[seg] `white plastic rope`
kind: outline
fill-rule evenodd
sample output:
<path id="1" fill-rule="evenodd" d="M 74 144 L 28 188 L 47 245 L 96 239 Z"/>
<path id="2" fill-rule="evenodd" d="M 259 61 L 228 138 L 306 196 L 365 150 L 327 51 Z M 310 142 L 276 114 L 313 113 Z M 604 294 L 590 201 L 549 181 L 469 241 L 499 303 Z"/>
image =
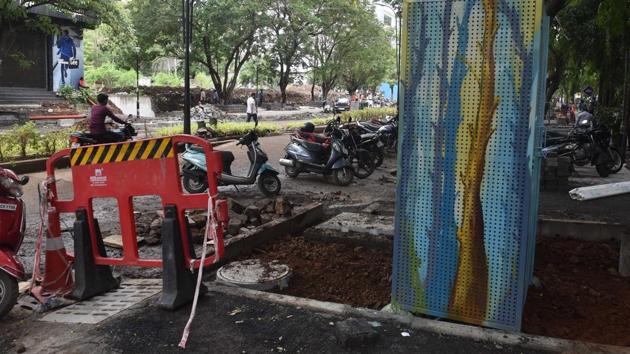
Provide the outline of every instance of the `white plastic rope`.
<path id="1" fill-rule="evenodd" d="M 202 251 L 198 273 L 196 287 L 191 312 L 189 319 L 184 329 L 182 337 L 178 346 L 185 349 L 189 335 L 191 326 L 196 314 L 196 309 L 202 280 L 205 257 L 206 257 L 207 244 L 210 236 L 214 242 L 215 251 L 215 255 L 219 254 L 217 248 L 219 243 L 216 231 L 216 221 L 214 215 L 214 197 L 210 195 L 208 190 L 208 210 L 204 238 L 202 247 Z"/>

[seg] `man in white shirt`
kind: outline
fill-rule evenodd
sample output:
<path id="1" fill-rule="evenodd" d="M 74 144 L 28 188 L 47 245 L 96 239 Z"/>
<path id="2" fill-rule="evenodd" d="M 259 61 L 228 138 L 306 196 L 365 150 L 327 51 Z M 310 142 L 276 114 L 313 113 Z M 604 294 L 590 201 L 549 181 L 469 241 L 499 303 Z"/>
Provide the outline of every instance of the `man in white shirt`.
<path id="1" fill-rule="evenodd" d="M 250 122 L 251 119 L 253 119 L 255 123 L 255 128 L 258 124 L 257 109 L 255 97 L 255 93 L 252 93 L 248 99 L 247 100 L 247 122 Z"/>

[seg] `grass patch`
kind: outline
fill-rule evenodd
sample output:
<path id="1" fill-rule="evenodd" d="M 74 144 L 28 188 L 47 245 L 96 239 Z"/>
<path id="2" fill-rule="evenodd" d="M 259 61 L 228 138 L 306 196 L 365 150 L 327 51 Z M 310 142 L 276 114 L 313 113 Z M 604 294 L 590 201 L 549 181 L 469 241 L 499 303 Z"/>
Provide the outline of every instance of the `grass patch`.
<path id="1" fill-rule="evenodd" d="M 253 123 L 239 122 L 219 122 L 217 126 L 214 130 L 221 136 L 243 135 L 254 128 Z M 276 124 L 261 122 L 255 130 L 259 136 L 263 136 L 280 133 L 281 129 Z M 168 127 L 159 129 L 156 133 L 160 136 L 165 136 L 183 134 L 183 125 L 175 125 L 177 126 Z M 192 134 L 196 132 L 196 127 L 192 127 Z"/>

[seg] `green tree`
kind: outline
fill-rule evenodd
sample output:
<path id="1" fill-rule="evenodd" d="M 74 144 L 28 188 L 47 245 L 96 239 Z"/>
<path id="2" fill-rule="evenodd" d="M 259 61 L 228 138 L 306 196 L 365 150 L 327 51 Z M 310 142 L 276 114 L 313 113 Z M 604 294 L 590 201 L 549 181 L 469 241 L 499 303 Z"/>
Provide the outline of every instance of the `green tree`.
<path id="1" fill-rule="evenodd" d="M 206 1 L 194 3 L 193 17 L 193 33 L 191 43 L 191 61 L 205 70 L 210 77 L 221 99 L 225 102 L 229 102 L 237 82 L 238 76 L 243 66 L 262 44 L 260 28 L 265 27 L 263 2 L 250 0 L 224 0 L 222 1 Z M 181 19 L 181 1 L 132 0 L 130 4 L 131 16 L 138 40 L 151 45 L 160 45 L 167 55 L 183 58 Z"/>
<path id="2" fill-rule="evenodd" d="M 395 49 L 392 45 L 391 38 L 391 34 L 387 33 L 374 19 L 371 20 L 375 23 L 370 26 L 365 27 L 366 32 L 361 36 L 357 37 L 355 46 L 349 55 L 345 59 L 342 69 L 342 78 L 344 86 L 349 94 L 353 94 L 357 89 L 363 88 L 372 90 L 386 79 L 391 71 L 396 65 Z"/>
<path id="3" fill-rule="evenodd" d="M 326 100 L 329 92 L 337 85 L 346 62 L 353 59 L 354 52 L 361 49 L 362 41 L 361 37 L 376 32 L 382 31 L 382 27 L 374 19 L 372 8 L 361 4 L 355 4 L 343 0 L 335 2 L 335 9 L 322 24 L 326 30 L 313 38 L 313 44 L 308 56 L 312 70 L 313 85 L 318 82 L 321 86 L 323 99 Z"/>
<path id="4" fill-rule="evenodd" d="M 336 1 L 330 0 L 268 0 L 269 7 L 267 12 L 270 17 L 270 25 L 267 32 L 271 47 L 269 59 L 276 71 L 283 104 L 287 101 L 286 88 L 291 83 L 294 69 L 305 64 L 305 58 L 313 42 L 313 39 L 326 31 L 325 25 L 327 16 L 333 15 L 336 10 Z"/>

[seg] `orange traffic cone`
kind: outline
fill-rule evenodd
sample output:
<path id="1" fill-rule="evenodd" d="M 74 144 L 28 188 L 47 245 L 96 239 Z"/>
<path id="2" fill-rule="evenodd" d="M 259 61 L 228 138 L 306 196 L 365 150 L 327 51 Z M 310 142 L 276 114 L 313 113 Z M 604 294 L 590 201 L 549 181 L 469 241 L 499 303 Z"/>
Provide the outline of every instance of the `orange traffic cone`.
<path id="1" fill-rule="evenodd" d="M 51 296 L 63 296 L 68 294 L 74 289 L 74 282 L 72 274 L 72 266 L 74 257 L 67 253 L 61 237 L 61 233 L 59 221 L 59 214 L 53 209 L 48 211 L 49 230 L 46 234 L 45 262 L 44 277 L 40 287 L 33 289 L 33 293 L 39 298 Z"/>

